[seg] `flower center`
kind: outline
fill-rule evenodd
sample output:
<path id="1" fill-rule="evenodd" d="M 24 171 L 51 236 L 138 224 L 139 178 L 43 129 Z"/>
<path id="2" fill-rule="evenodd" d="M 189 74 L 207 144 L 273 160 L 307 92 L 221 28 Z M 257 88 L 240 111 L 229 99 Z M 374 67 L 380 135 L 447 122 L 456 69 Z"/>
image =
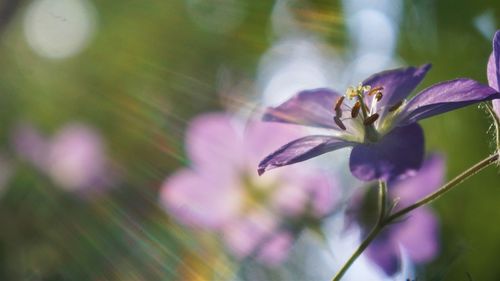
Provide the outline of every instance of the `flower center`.
<path id="1" fill-rule="evenodd" d="M 242 175 L 242 181 L 244 189 L 244 201 L 242 207 L 242 212 L 245 213 L 250 211 L 259 209 L 266 205 L 271 198 L 273 192 L 276 188 L 276 183 L 273 181 L 267 181 L 257 180 L 253 177 L 248 175 Z"/>
<path id="2" fill-rule="evenodd" d="M 375 142 L 379 140 L 381 136 L 379 131 L 377 129 L 376 123 L 381 116 L 380 110 L 384 108 L 376 105 L 384 98 L 383 92 L 384 88 L 382 86 L 372 87 L 369 85 L 362 85 L 361 83 L 356 87 L 350 87 L 346 90 L 346 94 L 338 98 L 333 107 L 335 115 L 334 116 L 334 122 L 341 130 L 348 130 L 344 122 L 347 120 L 352 120 L 359 123 L 364 129 L 364 138 L 366 142 Z M 393 113 L 404 103 L 400 101 L 386 109 L 387 111 Z M 355 101 L 353 106 L 351 107 L 345 103 L 345 98 Z M 349 113 L 350 110 L 350 117 L 343 117 L 343 113 L 346 108 Z M 371 99 L 370 106 L 366 103 Z"/>

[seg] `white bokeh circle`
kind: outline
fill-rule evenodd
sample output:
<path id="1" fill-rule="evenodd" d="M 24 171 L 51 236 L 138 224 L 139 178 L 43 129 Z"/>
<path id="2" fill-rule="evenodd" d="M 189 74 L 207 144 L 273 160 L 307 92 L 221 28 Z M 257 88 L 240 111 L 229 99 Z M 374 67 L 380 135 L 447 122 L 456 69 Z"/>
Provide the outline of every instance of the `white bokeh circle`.
<path id="1" fill-rule="evenodd" d="M 67 58 L 78 53 L 87 45 L 95 30 L 96 14 L 95 7 L 88 0 L 35 0 L 28 6 L 24 16 L 24 34 L 29 45 L 38 55 L 48 58 L 55 59 Z"/>

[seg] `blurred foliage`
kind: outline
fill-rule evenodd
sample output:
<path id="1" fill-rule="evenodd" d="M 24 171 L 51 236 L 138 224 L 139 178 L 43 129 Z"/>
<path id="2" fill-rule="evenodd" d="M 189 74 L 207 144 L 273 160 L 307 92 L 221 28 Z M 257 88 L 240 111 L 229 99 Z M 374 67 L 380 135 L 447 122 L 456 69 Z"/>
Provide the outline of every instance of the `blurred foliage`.
<path id="1" fill-rule="evenodd" d="M 186 164 L 182 142 L 186 122 L 196 114 L 222 108 L 217 77 L 223 67 L 229 69 L 239 79 L 253 80 L 260 57 L 272 43 L 269 19 L 275 2 L 240 0 L 245 10 L 244 22 L 229 33 L 208 32 L 192 21 L 186 10 L 186 1 L 153 1 L 110 0 L 93 1 L 98 13 L 97 31 L 89 46 L 77 56 L 62 60 L 49 60 L 32 53 L 23 36 L 23 12 L 29 1 L 24 1 L 1 34 L 0 49 L 0 141 L 4 154 L 11 158 L 15 171 L 0 201 L 0 280 L 172 280 L 184 275 L 187 280 L 202 280 L 204 276 L 218 276 L 227 269 L 214 266 L 207 253 L 211 251 L 200 237 L 191 237 L 156 206 L 158 188 L 167 175 Z M 432 61 L 434 66 L 421 87 L 440 81 L 463 76 L 486 82 L 486 61 L 491 50 L 491 40 L 482 36 L 473 25 L 474 18 L 486 11 L 492 11 L 497 23 L 500 23 L 500 4 L 496 1 L 424 1 L 405 1 L 399 35 L 398 53 L 410 66 Z M 494 223 L 500 215 L 497 203 L 500 199 L 498 171 L 491 168 L 466 182 L 435 204 L 442 224 L 442 254 L 435 262 L 421 268 L 422 280 L 467 280 L 467 272 L 476 280 L 500 280 L 497 255 L 500 250 L 500 225 Z M 21 121 L 31 122 L 49 135 L 71 120 L 79 120 L 95 126 L 104 135 L 111 157 L 121 172 L 121 183 L 107 194 L 92 201 L 82 200 L 60 190 L 46 177 L 15 157 L 10 144 L 10 131 Z M 491 152 L 489 122 L 486 111 L 471 107 L 422 122 L 426 133 L 428 150 L 442 150 L 447 157 L 449 178 Z M 294 15 L 305 30 L 326 39 L 336 48 L 343 50 L 349 47 L 339 1 L 294 1 Z"/>
<path id="2" fill-rule="evenodd" d="M 426 62 L 432 62 L 433 66 L 422 86 L 426 86 L 439 81 L 461 77 L 470 77 L 486 84 L 486 63 L 491 50 L 491 39 L 484 38 L 473 25 L 474 18 L 485 12 L 492 12 L 497 25 L 500 21 L 500 4 L 494 1 L 413 1 L 405 7 L 406 18 L 400 31 L 400 44 L 398 51 L 410 65 Z M 500 227 L 494 222 L 500 213 L 497 203 L 500 196 L 500 187 L 497 168 L 490 169 L 465 182 L 455 191 L 444 197 L 434 204 L 440 215 L 441 224 L 442 254 L 434 263 L 424 269 L 426 280 L 466 280 L 469 273 L 473 280 L 498 280 L 500 273 L 492 257 L 500 250 Z M 422 122 L 426 134 L 428 150 L 438 150 L 445 153 L 448 165 L 448 177 L 451 178 L 467 167 L 481 159 L 493 151 L 493 132 L 490 127 L 490 120 L 484 109 L 471 107 Z"/>
<path id="3" fill-rule="evenodd" d="M 61 191 L 42 175 L 29 168 L 28 164 L 16 161 L 15 174 L 0 202 L 0 222 L 2 226 L 0 248 L 0 280 L 136 280 L 172 280 L 177 274 L 177 267 L 184 251 L 189 255 L 191 241 L 174 236 L 176 227 L 156 205 L 158 188 L 166 176 L 177 167 L 185 164 L 182 143 L 186 120 L 203 111 L 220 108 L 215 82 L 218 70 L 223 64 L 247 76 L 253 75 L 260 54 L 269 46 L 266 37 L 268 16 L 272 7 L 272 2 L 245 1 L 246 15 L 244 23 L 230 34 L 218 34 L 205 31 L 189 20 L 184 1 L 94 1 L 98 14 L 98 29 L 89 47 L 77 56 L 62 60 L 49 60 L 34 54 L 25 41 L 22 27 L 25 5 L 19 9 L 2 37 L 0 48 L 0 66 L 3 74 L 0 78 L 0 121 L 3 129 L 0 135 L 5 153 L 12 149 L 9 143 L 11 130 L 21 121 L 31 122 L 49 136 L 68 121 L 77 120 L 93 125 L 103 134 L 110 154 L 121 173 L 123 183 L 108 194 L 91 202 L 84 201 Z"/>

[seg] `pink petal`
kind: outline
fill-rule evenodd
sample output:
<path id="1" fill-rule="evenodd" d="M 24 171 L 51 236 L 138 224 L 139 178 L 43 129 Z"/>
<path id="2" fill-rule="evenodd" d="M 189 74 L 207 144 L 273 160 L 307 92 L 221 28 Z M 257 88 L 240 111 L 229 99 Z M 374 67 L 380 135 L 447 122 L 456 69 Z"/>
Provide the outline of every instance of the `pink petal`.
<path id="1" fill-rule="evenodd" d="M 318 175 L 310 176 L 308 181 L 307 186 L 313 213 L 316 217 L 320 218 L 329 214 L 335 207 L 341 197 L 341 192 L 339 184 L 335 180 L 329 179 L 326 175 L 320 174 L 316 174 Z"/>
<path id="2" fill-rule="evenodd" d="M 217 181 L 208 176 L 203 176 L 190 170 L 185 169 L 178 172 L 168 178 L 161 188 L 160 195 L 160 199 L 162 204 L 168 212 L 181 222 L 189 226 L 196 227 L 202 227 L 210 229 L 218 229 L 234 219 L 238 214 L 241 206 L 242 198 L 242 190 L 238 183 L 227 179 L 223 181 Z"/>
<path id="3" fill-rule="evenodd" d="M 288 256 L 290 250 L 293 244 L 294 240 L 293 236 L 287 232 L 280 232 L 272 237 L 270 240 L 263 244 L 260 253 L 256 258 L 269 266 L 276 266 L 284 262 Z"/>
<path id="4" fill-rule="evenodd" d="M 257 121 L 252 121 L 247 126 L 244 133 L 244 147 L 247 154 L 249 164 L 251 164 L 252 171 L 257 166 L 260 160 L 266 156 L 270 152 L 275 150 L 284 144 L 294 140 L 304 135 L 305 131 L 301 128 L 297 126 L 292 126 L 285 124 Z"/>
<path id="5" fill-rule="evenodd" d="M 194 168 L 200 170 L 210 171 L 222 174 L 227 173 L 231 170 L 235 170 L 244 165 L 244 148 L 242 135 L 238 134 L 231 119 L 228 115 L 220 113 L 209 113 L 200 116 L 191 121 L 186 133 L 186 140 L 187 152 Z"/>
<path id="6" fill-rule="evenodd" d="M 243 217 L 236 218 L 225 226 L 223 230 L 223 237 L 227 245 L 233 254 L 239 259 L 245 258 L 257 253 L 262 245 L 261 244 L 272 236 L 278 224 L 277 219 L 273 214 L 264 209 L 254 210 Z"/>
<path id="7" fill-rule="evenodd" d="M 47 164 L 48 172 L 54 181 L 63 187 L 72 190 L 76 190 L 91 187 L 99 183 L 107 172 L 107 166 L 104 145 L 98 133 L 88 126 L 80 124 L 71 124 L 63 128 L 52 140 L 49 147 L 47 158 Z"/>

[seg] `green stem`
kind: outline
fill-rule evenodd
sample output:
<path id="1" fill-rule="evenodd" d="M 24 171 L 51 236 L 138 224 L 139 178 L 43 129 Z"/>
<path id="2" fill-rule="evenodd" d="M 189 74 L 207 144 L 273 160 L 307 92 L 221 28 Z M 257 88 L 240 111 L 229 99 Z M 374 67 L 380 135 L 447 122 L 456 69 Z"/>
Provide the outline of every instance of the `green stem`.
<path id="1" fill-rule="evenodd" d="M 376 223 L 368 235 L 365 239 L 347 261 L 333 279 L 333 281 L 339 281 L 347 271 L 354 262 L 363 252 L 377 236 L 384 226 L 385 216 L 387 201 L 387 186 L 384 181 L 380 181 L 379 184 L 378 202 L 379 204 L 379 215 Z"/>
<path id="2" fill-rule="evenodd" d="M 335 276 L 332 280 L 333 281 L 339 281 L 347 271 L 354 262 L 364 251 L 377 236 L 380 232 L 382 228 L 377 224 L 371 231 L 365 239 L 351 256 L 341 269 Z"/>
<path id="3" fill-rule="evenodd" d="M 394 213 L 387 217 L 386 222 L 387 224 L 405 215 L 413 210 L 422 206 L 428 204 L 437 199 L 470 177 L 476 174 L 485 168 L 494 163 L 499 159 L 499 154 L 498 152 L 482 160 L 476 164 L 460 174 L 433 193 L 413 204 Z"/>
<path id="4" fill-rule="evenodd" d="M 368 235 L 332 280 L 335 281 L 339 281 L 355 261 L 386 226 L 407 214 L 413 210 L 422 206 L 428 204 L 437 199 L 470 177 L 476 174 L 485 168 L 497 162 L 499 158 L 499 152 L 498 152 L 482 160 L 473 166 L 466 170 L 450 181 L 435 192 L 420 200 L 415 203 L 392 214 L 386 216 L 387 190 L 386 183 L 381 181 L 379 184 L 379 216 L 377 222 Z"/>
<path id="5" fill-rule="evenodd" d="M 378 196 L 379 200 L 378 204 L 379 212 L 379 216 L 377 222 L 377 224 L 381 225 L 382 224 L 384 220 L 386 215 L 387 197 L 387 185 L 385 181 L 379 181 L 379 194 Z"/>
<path id="6" fill-rule="evenodd" d="M 368 118 L 368 110 L 366 104 L 364 102 L 363 95 L 358 92 L 357 96 L 360 103 L 361 108 L 363 116 L 363 120 L 366 120 L 364 119 Z"/>

